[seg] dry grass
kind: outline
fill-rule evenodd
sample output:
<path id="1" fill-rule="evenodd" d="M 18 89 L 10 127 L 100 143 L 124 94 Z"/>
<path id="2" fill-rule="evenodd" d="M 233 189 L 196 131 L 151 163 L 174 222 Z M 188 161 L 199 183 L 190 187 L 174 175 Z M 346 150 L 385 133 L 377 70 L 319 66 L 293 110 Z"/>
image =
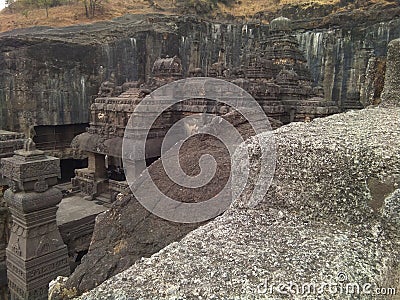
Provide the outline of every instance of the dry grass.
<path id="1" fill-rule="evenodd" d="M 115 1 L 109 0 L 94 18 L 88 19 L 85 14 L 85 10 L 83 4 L 79 3 L 50 8 L 49 11 L 49 16 L 47 19 L 45 9 L 33 9 L 22 12 L 14 13 L 9 13 L 6 9 L 0 12 L 0 32 L 11 30 L 17 28 L 23 28 L 40 25 L 45 26 L 53 26 L 58 27 L 76 24 L 90 23 L 102 20 L 106 20 L 123 15 L 127 13 L 141 13 L 145 14 L 150 13 L 164 13 L 168 14 L 168 11 L 160 11 L 150 6 L 149 2 L 145 0 L 123 0 Z M 165 2 L 165 8 L 169 10 L 171 1 L 167 0 L 159 2 Z"/>
<path id="2" fill-rule="evenodd" d="M 235 4 L 230 7 L 228 7 L 221 5 L 220 10 L 225 13 L 228 13 L 235 16 L 241 16 L 250 17 L 258 12 L 265 11 L 275 12 L 280 8 L 285 5 L 296 4 L 315 4 L 315 3 L 324 5 L 325 4 L 335 4 L 339 2 L 339 0 L 330 0 L 322 1 L 314 0 L 316 1 L 304 0 L 282 0 L 278 1 L 272 0 L 237 0 Z"/>

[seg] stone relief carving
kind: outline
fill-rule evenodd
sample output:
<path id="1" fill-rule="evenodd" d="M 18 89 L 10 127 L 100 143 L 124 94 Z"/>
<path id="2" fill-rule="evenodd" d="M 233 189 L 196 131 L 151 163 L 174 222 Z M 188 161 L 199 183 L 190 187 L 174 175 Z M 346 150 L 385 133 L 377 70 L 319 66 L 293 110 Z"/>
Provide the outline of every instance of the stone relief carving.
<path id="1" fill-rule="evenodd" d="M 19 236 L 16 241 L 12 246 L 12 251 L 19 256 L 23 255 L 22 254 L 22 252 L 20 247 Z"/>
<path id="2" fill-rule="evenodd" d="M 41 256 L 46 254 L 52 251 L 53 249 L 51 242 L 47 236 L 42 236 L 38 244 L 38 246 L 36 250 L 36 256 Z"/>
<path id="3" fill-rule="evenodd" d="M 12 225 L 11 230 L 11 232 L 15 233 L 18 237 L 26 237 L 26 232 L 25 228 L 24 228 L 20 225 L 18 223 L 14 222 Z"/>
<path id="4" fill-rule="evenodd" d="M 49 188 L 47 182 L 43 179 L 41 179 L 35 183 L 34 186 L 34 190 L 39 193 L 45 192 Z"/>
<path id="5" fill-rule="evenodd" d="M 55 161 L 54 160 L 51 164 L 49 161 L 38 162 L 40 163 L 31 164 L 27 164 L 20 168 L 20 173 L 23 173 L 21 177 L 22 178 L 28 178 L 37 177 L 42 178 L 44 174 L 45 175 L 56 174 L 58 175 L 60 171 L 59 166 L 59 164 Z"/>

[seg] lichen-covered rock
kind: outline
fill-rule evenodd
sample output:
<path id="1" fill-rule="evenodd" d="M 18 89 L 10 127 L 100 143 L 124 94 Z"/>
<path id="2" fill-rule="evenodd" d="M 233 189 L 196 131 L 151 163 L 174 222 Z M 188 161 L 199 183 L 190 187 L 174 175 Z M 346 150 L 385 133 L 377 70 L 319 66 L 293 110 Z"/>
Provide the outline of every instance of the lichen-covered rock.
<path id="1" fill-rule="evenodd" d="M 400 39 L 395 39 L 390 42 L 388 47 L 387 62 L 387 68 L 385 77 L 385 81 L 384 90 L 382 96 L 383 105 L 388 106 L 393 105 L 400 106 Z"/>
<path id="2" fill-rule="evenodd" d="M 277 156 L 276 172 L 271 187 L 260 204 L 250 209 L 247 204 L 251 189 L 246 189 L 241 198 L 223 215 L 191 232 L 179 242 L 173 243 L 149 258 L 143 258 L 126 271 L 111 278 L 95 289 L 83 295 L 81 299 L 298 299 L 307 296 L 311 299 L 379 299 L 377 288 L 386 288 L 386 293 L 394 293 L 388 288 L 400 288 L 400 237 L 398 227 L 398 191 L 400 183 L 400 108 L 373 108 L 355 112 L 350 112 L 316 120 L 310 123 L 293 123 L 276 130 Z M 256 150 L 259 138 L 250 140 Z M 391 299 L 387 294 L 383 299 Z"/>
<path id="3" fill-rule="evenodd" d="M 73 297 L 76 296 L 77 292 L 74 288 L 69 290 L 65 288 L 65 284 L 67 280 L 67 277 L 59 276 L 54 280 L 52 280 L 49 284 L 49 299 L 56 300 L 68 299 Z"/>

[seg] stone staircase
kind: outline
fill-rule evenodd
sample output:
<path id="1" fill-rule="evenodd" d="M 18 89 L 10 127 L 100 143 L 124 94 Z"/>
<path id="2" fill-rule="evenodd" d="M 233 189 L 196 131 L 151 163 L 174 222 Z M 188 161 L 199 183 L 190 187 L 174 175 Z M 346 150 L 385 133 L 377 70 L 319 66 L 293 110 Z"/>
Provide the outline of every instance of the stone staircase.
<path id="1" fill-rule="evenodd" d="M 111 195 L 109 193 L 105 192 L 95 197 L 95 200 L 97 203 L 107 207 L 111 206 Z"/>

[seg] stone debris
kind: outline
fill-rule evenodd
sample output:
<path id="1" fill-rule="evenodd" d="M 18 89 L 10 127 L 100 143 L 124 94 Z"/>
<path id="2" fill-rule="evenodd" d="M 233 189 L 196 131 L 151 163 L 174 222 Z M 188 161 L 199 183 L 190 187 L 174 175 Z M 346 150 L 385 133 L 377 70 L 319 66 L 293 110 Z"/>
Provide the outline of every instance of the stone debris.
<path id="1" fill-rule="evenodd" d="M 82 295 L 80 299 L 301 299 L 307 296 L 311 299 L 342 299 L 352 297 L 360 299 L 380 299 L 375 295 L 367 294 L 368 290 L 374 294 L 377 288 L 391 288 L 400 289 L 399 273 L 400 249 L 399 221 L 400 167 L 400 108 L 372 108 L 336 115 L 306 123 L 293 123 L 275 130 L 277 153 L 276 172 L 271 186 L 261 203 L 250 209 L 246 203 L 250 190 L 245 190 L 241 198 L 230 207 L 223 215 L 191 232 L 179 242 L 171 244 L 149 258 L 142 258 L 127 270 L 111 278 L 93 290 Z M 349 295 L 351 285 L 360 287 L 360 295 Z M 316 286 L 316 291 L 308 290 L 310 286 Z M 251 139 L 249 143 L 257 143 L 257 139 Z M 387 295 L 381 299 L 391 299 Z"/>

